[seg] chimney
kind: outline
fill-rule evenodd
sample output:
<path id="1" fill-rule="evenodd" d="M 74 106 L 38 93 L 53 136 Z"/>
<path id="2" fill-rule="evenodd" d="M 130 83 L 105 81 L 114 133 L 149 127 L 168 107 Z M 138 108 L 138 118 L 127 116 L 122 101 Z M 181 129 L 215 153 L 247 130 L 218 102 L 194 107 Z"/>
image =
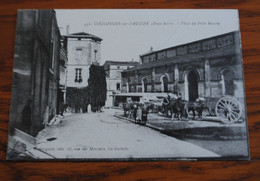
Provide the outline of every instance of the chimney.
<path id="1" fill-rule="evenodd" d="M 69 30 L 70 26 L 68 24 L 66 27 L 66 35 L 70 34 L 69 33 Z"/>
<path id="2" fill-rule="evenodd" d="M 151 47 L 150 49 L 151 53 L 153 51 L 153 47 Z"/>

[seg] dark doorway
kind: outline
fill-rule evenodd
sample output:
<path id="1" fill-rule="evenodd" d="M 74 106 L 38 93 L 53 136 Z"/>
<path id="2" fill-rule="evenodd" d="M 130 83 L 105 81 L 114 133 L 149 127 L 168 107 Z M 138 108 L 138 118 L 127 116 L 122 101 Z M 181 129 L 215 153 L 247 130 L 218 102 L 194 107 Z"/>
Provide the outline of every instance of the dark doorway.
<path id="1" fill-rule="evenodd" d="M 168 92 L 168 80 L 166 76 L 164 76 L 163 79 L 163 92 Z"/>
<path id="2" fill-rule="evenodd" d="M 192 70 L 192 72 L 191 70 L 188 76 L 188 83 L 189 97 L 189 101 L 195 101 L 198 97 L 198 83 L 197 76 L 195 72 L 195 71 Z"/>
<path id="3" fill-rule="evenodd" d="M 120 90 L 120 83 L 117 83 L 116 86 L 116 90 Z"/>
<path id="4" fill-rule="evenodd" d="M 146 78 L 144 78 L 143 81 L 143 90 L 144 88 L 143 92 L 147 92 L 147 84 L 148 82 Z"/>

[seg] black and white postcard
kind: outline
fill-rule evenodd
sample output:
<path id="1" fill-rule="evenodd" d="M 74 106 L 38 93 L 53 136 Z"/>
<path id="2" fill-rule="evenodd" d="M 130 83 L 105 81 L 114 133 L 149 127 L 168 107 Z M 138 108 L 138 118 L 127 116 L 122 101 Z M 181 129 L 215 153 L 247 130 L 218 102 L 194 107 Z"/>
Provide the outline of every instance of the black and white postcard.
<path id="1" fill-rule="evenodd" d="M 7 156 L 8 160 L 59 160 L 129 161 L 152 160 L 246 160 L 250 159 L 249 150 L 246 109 L 242 52 L 239 24 L 239 12 L 235 10 L 162 10 L 156 9 L 121 10 L 117 9 L 105 10 L 35 10 L 18 10 L 14 56 L 13 77 Z"/>

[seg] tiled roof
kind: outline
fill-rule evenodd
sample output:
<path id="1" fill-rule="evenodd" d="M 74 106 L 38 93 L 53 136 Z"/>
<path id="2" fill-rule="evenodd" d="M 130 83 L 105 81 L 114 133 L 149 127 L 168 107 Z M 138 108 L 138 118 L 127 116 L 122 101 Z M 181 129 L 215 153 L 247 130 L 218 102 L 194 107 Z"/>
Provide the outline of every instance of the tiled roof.
<path id="1" fill-rule="evenodd" d="M 223 56 L 231 55 L 236 53 L 236 50 L 240 48 L 239 45 L 233 45 L 233 46 L 228 48 L 226 47 L 219 48 L 206 51 L 197 52 L 197 53 L 188 54 L 180 56 L 176 56 L 171 58 L 166 58 L 157 60 L 147 63 L 141 64 L 137 66 L 131 68 L 127 70 L 122 71 L 124 72 L 128 72 L 145 69 L 148 69 L 156 67 L 164 66 L 168 66 L 172 64 L 188 62 L 196 61 L 198 60 L 205 59 L 205 57 L 210 58 L 216 57 Z"/>

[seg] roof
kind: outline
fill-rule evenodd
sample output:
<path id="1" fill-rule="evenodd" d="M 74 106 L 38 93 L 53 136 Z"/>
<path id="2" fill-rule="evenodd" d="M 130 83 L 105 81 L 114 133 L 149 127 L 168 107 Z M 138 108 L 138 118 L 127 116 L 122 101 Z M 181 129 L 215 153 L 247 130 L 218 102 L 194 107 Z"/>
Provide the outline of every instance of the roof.
<path id="1" fill-rule="evenodd" d="M 79 33 L 74 33 L 66 35 L 64 35 L 64 37 L 75 38 L 90 38 L 98 41 L 102 41 L 102 38 L 99 37 L 85 32 L 77 32 Z"/>
<path id="2" fill-rule="evenodd" d="M 140 55 L 139 54 L 140 57 L 151 54 L 156 51 L 153 51 L 153 48 L 151 47 L 151 49 L 147 52 Z"/>
<path id="3" fill-rule="evenodd" d="M 124 66 L 135 66 L 139 65 L 139 62 L 129 61 L 115 61 L 107 60 L 103 65 L 105 69 L 107 69 L 109 65 L 118 65 L 121 66 L 119 65 Z"/>
<path id="4" fill-rule="evenodd" d="M 223 47 L 218 49 L 213 49 L 203 52 L 199 52 L 191 54 L 187 54 L 185 55 L 168 58 L 166 58 L 154 61 L 147 63 L 141 64 L 137 66 L 131 68 L 127 70 L 122 71 L 124 72 L 130 72 L 138 70 L 154 68 L 154 67 L 167 66 L 177 63 L 182 63 L 196 61 L 203 59 L 205 59 L 205 57 L 212 58 L 214 57 L 225 56 L 231 55 L 236 53 L 236 49 L 237 51 L 240 47 L 240 44 L 238 44 L 230 48 Z"/>
<path id="5" fill-rule="evenodd" d="M 200 42 L 212 39 L 223 36 L 230 34 L 239 33 L 239 31 L 235 30 L 237 31 L 234 31 L 218 35 L 209 37 L 207 38 L 200 39 L 195 41 L 185 43 L 173 46 L 170 47 L 157 50 L 153 51 L 155 50 L 152 49 L 147 52 L 140 55 L 138 56 L 142 57 L 144 56 L 153 54 L 159 52 L 172 49 L 187 45 L 188 45 Z"/>

